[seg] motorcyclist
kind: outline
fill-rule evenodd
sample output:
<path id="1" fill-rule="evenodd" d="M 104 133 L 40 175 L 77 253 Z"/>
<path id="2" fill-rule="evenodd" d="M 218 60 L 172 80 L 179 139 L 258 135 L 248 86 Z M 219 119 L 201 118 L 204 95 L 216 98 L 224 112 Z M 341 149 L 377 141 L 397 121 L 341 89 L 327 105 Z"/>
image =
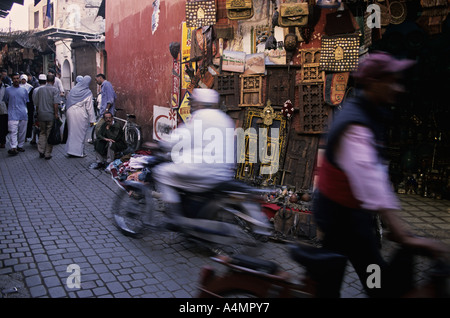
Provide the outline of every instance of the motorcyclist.
<path id="1" fill-rule="evenodd" d="M 170 142 L 162 142 L 163 146 L 171 152 L 172 162 L 159 165 L 153 173 L 160 186 L 163 196 L 163 200 L 168 204 L 168 211 L 174 217 L 182 215 L 181 197 L 175 188 L 191 192 L 202 192 L 210 190 L 219 183 L 233 179 L 235 164 L 233 137 L 235 125 L 233 120 L 222 111 L 218 109 L 219 95 L 215 90 L 202 88 L 195 88 L 190 98 L 191 116 L 188 122 L 179 126 L 171 135 Z"/>

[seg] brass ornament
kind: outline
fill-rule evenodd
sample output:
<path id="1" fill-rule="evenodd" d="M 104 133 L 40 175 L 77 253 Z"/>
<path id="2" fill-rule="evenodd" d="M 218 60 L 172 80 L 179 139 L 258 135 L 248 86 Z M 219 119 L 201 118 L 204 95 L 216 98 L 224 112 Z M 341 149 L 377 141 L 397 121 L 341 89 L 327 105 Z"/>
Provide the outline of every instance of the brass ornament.
<path id="1" fill-rule="evenodd" d="M 337 46 L 334 53 L 334 57 L 336 61 L 339 61 L 344 59 L 344 51 L 342 47 L 341 46 Z"/>
<path id="2" fill-rule="evenodd" d="M 269 100 L 267 101 L 267 105 L 263 110 L 263 121 L 265 125 L 270 126 L 273 124 L 273 120 L 276 116 L 276 115 L 272 106 L 271 105 L 271 101 Z"/>

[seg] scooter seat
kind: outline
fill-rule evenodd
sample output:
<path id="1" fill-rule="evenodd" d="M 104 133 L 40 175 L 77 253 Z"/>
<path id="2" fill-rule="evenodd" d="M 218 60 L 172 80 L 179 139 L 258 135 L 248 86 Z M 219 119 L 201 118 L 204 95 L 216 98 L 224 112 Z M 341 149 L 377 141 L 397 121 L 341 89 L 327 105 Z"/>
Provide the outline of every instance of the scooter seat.
<path id="1" fill-rule="evenodd" d="M 316 248 L 311 246 L 303 245 L 291 245 L 290 248 L 291 257 L 296 261 L 310 270 L 312 269 L 321 271 L 330 269 L 331 270 L 344 267 L 347 261 L 347 257 L 341 254 L 336 253 L 323 248 Z"/>
<path id="2" fill-rule="evenodd" d="M 317 248 L 300 244 L 298 245 L 290 245 L 290 251 L 291 257 L 306 268 L 306 275 L 314 281 L 315 289 L 314 293 L 316 297 L 322 298 L 339 297 L 339 292 L 342 282 L 342 278 L 344 274 L 347 261 L 347 257 L 343 255 L 333 252 L 323 248 Z"/>
<path id="3" fill-rule="evenodd" d="M 256 258 L 250 256 L 244 255 L 234 255 L 230 263 L 237 266 L 248 268 L 253 270 L 262 272 L 270 274 L 275 274 L 278 270 L 278 265 L 274 262 Z"/>

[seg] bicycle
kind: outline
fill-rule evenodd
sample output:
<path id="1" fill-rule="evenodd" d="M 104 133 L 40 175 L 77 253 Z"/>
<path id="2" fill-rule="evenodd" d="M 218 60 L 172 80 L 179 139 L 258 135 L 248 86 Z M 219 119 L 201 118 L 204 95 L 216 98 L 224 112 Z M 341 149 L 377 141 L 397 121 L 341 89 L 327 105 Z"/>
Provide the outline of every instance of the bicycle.
<path id="1" fill-rule="evenodd" d="M 126 114 L 127 119 L 123 119 L 114 115 L 114 120 L 122 123 L 122 129 L 124 130 L 125 140 L 128 146 L 125 152 L 128 153 L 132 153 L 136 151 L 141 148 L 142 142 L 142 135 L 140 126 L 135 123 L 136 116 L 133 114 Z M 98 118 L 96 123 L 95 121 L 93 128 L 92 129 L 91 138 L 87 141 L 92 144 L 96 138 L 97 129 Z M 117 112 L 124 110 L 116 107 Z"/>
<path id="2" fill-rule="evenodd" d="M 335 283 L 337 278 L 336 273 L 340 272 L 345 268 L 347 261 L 346 256 L 306 243 L 290 243 L 289 248 L 290 257 L 307 270 L 297 279 L 290 273 L 286 272 L 275 262 L 244 255 L 218 255 L 210 259 L 226 267 L 224 271 L 219 271 L 209 265 L 203 266 L 200 275 L 197 298 L 304 298 L 329 297 L 323 287 L 331 282 Z M 423 282 L 417 283 L 405 292 L 401 292 L 395 297 L 402 298 L 448 298 L 450 294 L 449 286 L 450 272 L 450 265 L 444 259 L 434 260 L 429 252 L 416 250 L 414 256 L 420 256 L 429 258 L 431 268 L 420 274 L 425 278 Z"/>

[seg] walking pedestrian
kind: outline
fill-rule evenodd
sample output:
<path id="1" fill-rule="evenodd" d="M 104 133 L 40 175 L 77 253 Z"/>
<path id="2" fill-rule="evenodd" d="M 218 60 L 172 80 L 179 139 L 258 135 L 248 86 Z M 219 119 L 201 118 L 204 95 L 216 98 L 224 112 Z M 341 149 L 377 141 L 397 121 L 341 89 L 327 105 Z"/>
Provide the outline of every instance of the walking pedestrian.
<path id="1" fill-rule="evenodd" d="M 40 130 L 38 146 L 39 156 L 48 160 L 52 158 L 53 145 L 48 144 L 47 140 L 53 125 L 54 119 L 59 119 L 59 111 L 58 107 L 60 98 L 58 89 L 54 87 L 55 77 L 54 75 L 47 75 L 47 85 L 39 87 L 35 94 L 33 95 L 33 99 L 36 106 Z"/>
<path id="2" fill-rule="evenodd" d="M 27 72 L 25 73 L 28 77 L 28 83 L 32 85 L 33 87 L 34 88 L 39 87 L 39 83 L 37 78 L 36 78 L 34 73 Z"/>
<path id="3" fill-rule="evenodd" d="M 12 86 L 12 82 L 8 75 L 7 70 L 5 69 L 1 69 L 0 71 L 2 75 L 2 82 L 8 86 Z"/>
<path id="4" fill-rule="evenodd" d="M 37 119 L 37 115 L 36 106 L 38 105 L 34 105 L 33 123 L 32 134 L 30 144 L 33 145 L 37 145 L 36 141 L 38 136 L 40 132 L 39 125 L 39 123 Z M 34 96 L 39 88 L 46 85 L 47 81 L 47 77 L 45 74 L 41 74 L 38 76 L 39 86 L 35 88 L 32 92 L 32 96 L 31 98 L 33 101 L 33 105 L 34 103 Z"/>
<path id="5" fill-rule="evenodd" d="M 414 236 L 400 217 L 401 206 L 391 187 L 383 149 L 385 130 L 385 126 L 389 118 L 388 112 L 391 105 L 395 104 L 399 93 L 404 91 L 401 81 L 401 74 L 415 63 L 409 60 L 398 60 L 388 53 L 372 53 L 361 62 L 357 71 L 353 75 L 359 87 L 355 96 L 345 101 L 342 106 L 343 110 L 337 115 L 329 132 L 326 151 L 319 173 L 318 190 L 315 195 L 313 211 L 316 223 L 323 233 L 323 247 L 327 249 L 347 256 L 355 269 L 364 288 L 371 297 L 398 297 L 411 288 L 412 280 L 413 249 L 429 250 L 436 256 L 446 252 L 445 247 L 431 240 Z M 374 214 L 379 214 L 391 232 L 393 239 L 404 247 L 397 252 L 389 263 L 382 258 L 374 229 Z M 331 280 L 319 292 L 321 297 L 339 297 L 344 268 L 336 275 L 336 280 Z M 366 283 L 370 275 L 369 265 L 377 265 L 381 270 L 380 288 L 370 288 Z"/>
<path id="6" fill-rule="evenodd" d="M 6 142 L 6 137 L 8 133 L 8 110 L 6 104 L 3 100 L 7 85 L 3 81 L 5 75 L 2 73 L 0 73 L 0 148 L 5 148 Z"/>
<path id="7" fill-rule="evenodd" d="M 29 93 L 33 87 L 32 85 L 28 83 L 28 76 L 26 74 L 22 74 L 21 76 L 20 74 L 20 82 L 19 86 L 25 88 L 27 91 Z"/>
<path id="8" fill-rule="evenodd" d="M 95 121 L 95 115 L 93 107 L 93 95 L 89 87 L 91 80 L 91 76 L 85 76 L 75 86 L 68 95 L 66 106 L 66 124 L 68 124 L 68 137 L 65 149 L 68 156 L 85 157 L 84 149 L 87 131 L 88 131 L 89 127 L 92 127 Z"/>
<path id="9" fill-rule="evenodd" d="M 108 80 L 107 82 L 105 75 L 103 74 L 97 74 L 96 76 L 96 80 L 97 84 L 101 86 L 101 91 L 100 91 L 102 98 L 101 97 L 100 113 L 100 117 L 101 115 L 102 117 L 105 112 L 109 112 L 113 114 L 114 117 L 115 113 L 115 103 L 117 96 L 112 85 Z"/>
<path id="10" fill-rule="evenodd" d="M 53 69 L 49 69 L 47 75 L 53 75 L 55 80 L 53 85 L 58 89 L 58 93 L 60 97 L 64 97 L 65 95 L 65 91 L 62 82 L 58 77 L 55 70 Z"/>
<path id="11" fill-rule="evenodd" d="M 23 146 L 25 142 L 28 117 L 27 111 L 28 93 L 26 89 L 20 86 L 20 75 L 16 72 L 12 77 L 13 85 L 6 88 L 5 94 L 3 100 L 6 104 L 8 108 L 8 128 L 10 136 L 10 148 L 7 152 L 11 155 L 16 155 L 20 152 L 24 152 Z"/>
<path id="12" fill-rule="evenodd" d="M 29 100 L 27 104 L 28 118 L 27 130 L 26 135 L 26 140 L 32 137 L 33 122 L 35 109 L 34 108 L 34 104 L 32 100 L 32 93 L 34 89 L 34 88 L 28 81 L 31 76 L 32 75 L 29 76 L 25 73 L 20 76 L 20 86 L 24 88 L 28 91 L 29 96 Z"/>

